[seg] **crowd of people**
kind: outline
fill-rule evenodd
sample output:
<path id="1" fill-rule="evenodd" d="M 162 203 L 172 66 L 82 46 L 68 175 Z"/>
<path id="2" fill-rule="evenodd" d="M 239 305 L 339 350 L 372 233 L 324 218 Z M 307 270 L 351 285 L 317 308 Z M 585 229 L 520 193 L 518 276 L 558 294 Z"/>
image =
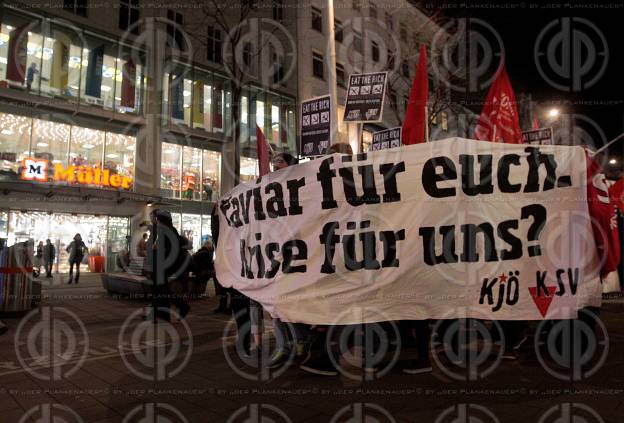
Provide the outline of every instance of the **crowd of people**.
<path id="1" fill-rule="evenodd" d="M 309 373 L 326 376 L 338 375 L 337 358 L 341 353 L 339 343 L 343 333 L 349 334 L 358 333 L 362 336 L 372 336 L 360 352 L 364 371 L 374 371 L 382 358 L 372 351 L 379 347 L 379 340 L 362 324 L 355 329 L 342 326 L 333 327 L 285 322 L 273 317 L 272 322 L 277 347 L 267 363 L 263 364 L 271 368 L 278 368 L 290 362 L 298 364 L 300 369 Z M 429 356 L 431 345 L 447 343 L 447 348 L 459 355 L 460 341 L 458 326 L 469 323 L 454 319 L 433 322 L 429 320 L 386 322 L 380 324 L 382 330 L 392 338 L 392 333 L 399 334 L 389 343 L 404 349 L 415 350 L 417 357 L 404 361 L 403 372 L 409 374 L 419 374 L 433 371 Z M 221 313 L 232 313 L 239 331 L 238 343 L 247 356 L 254 359 L 260 360 L 264 329 L 262 305 L 233 288 L 224 289 L 215 277 L 216 292 L 220 302 L 214 312 Z M 499 321 L 491 323 L 491 339 L 501 345 L 500 357 L 505 360 L 517 360 L 519 350 L 527 339 L 526 333 L 529 325 L 527 321 Z M 280 153 L 273 158 L 273 169 L 278 170 L 298 163 L 297 159 L 288 153 Z M 595 330 L 595 317 L 600 310 L 596 308 L 586 308 L 579 311 L 579 320 L 583 321 L 590 329 Z M 336 143 L 329 148 L 328 153 L 354 154 L 349 144 Z M 218 248 L 219 220 L 213 208 L 212 230 L 215 248 Z M 348 342 L 353 347 L 356 342 L 352 336 Z M 448 333 L 452 326 L 455 333 Z M 586 343 L 580 347 L 586 348 Z"/>

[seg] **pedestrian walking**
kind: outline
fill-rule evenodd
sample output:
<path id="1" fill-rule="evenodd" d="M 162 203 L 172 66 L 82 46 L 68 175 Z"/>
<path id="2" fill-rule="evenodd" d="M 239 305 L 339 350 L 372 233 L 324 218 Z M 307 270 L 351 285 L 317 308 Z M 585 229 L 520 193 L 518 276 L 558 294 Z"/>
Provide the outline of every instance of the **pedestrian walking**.
<path id="1" fill-rule="evenodd" d="M 38 277 L 41 273 L 41 264 L 43 260 L 43 250 L 44 248 L 43 241 L 39 241 L 39 242 L 36 248 L 34 260 L 35 261 L 34 266 L 34 270 L 33 272 L 35 277 Z"/>
<path id="2" fill-rule="evenodd" d="M 143 258 L 147 256 L 147 254 L 148 234 L 144 233 L 141 238 L 137 244 L 137 256 L 139 257 L 143 257 Z"/>
<path id="3" fill-rule="evenodd" d="M 27 71 L 26 80 L 27 88 L 30 92 L 35 75 L 39 73 L 39 71 L 35 62 L 32 62 Z"/>
<path id="4" fill-rule="evenodd" d="M 68 284 L 72 284 L 72 279 L 76 285 L 79 281 L 80 273 L 80 266 L 88 249 L 82 239 L 81 235 L 78 232 L 74 237 L 72 242 L 68 246 L 65 251 L 69 253 L 69 259 L 68 259 L 70 267 Z M 73 273 L 74 267 L 75 265 L 76 275 L 75 279 L 73 279 Z"/>
<path id="5" fill-rule="evenodd" d="M 54 261 L 56 257 L 56 250 L 54 245 L 52 244 L 50 239 L 46 239 L 46 243 L 43 247 L 43 257 L 44 267 L 46 274 L 46 278 L 52 278 L 52 270 Z"/>

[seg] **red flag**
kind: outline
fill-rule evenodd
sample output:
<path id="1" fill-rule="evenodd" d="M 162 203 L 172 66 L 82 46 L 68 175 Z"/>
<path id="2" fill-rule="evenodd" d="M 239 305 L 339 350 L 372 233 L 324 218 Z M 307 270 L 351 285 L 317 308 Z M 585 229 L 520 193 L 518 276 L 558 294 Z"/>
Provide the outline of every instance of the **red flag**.
<path id="1" fill-rule="evenodd" d="M 609 188 L 609 195 L 611 200 L 615 205 L 615 206 L 619 208 L 622 213 L 624 213 L 624 177 L 622 177 L 612 185 Z"/>
<path id="2" fill-rule="evenodd" d="M 408 104 L 402 128 L 402 140 L 404 145 L 422 143 L 426 141 L 425 136 L 425 127 L 427 123 L 426 109 L 429 95 L 429 88 L 426 57 L 426 49 L 425 45 L 420 45 L 419 59 L 416 72 L 409 97 Z"/>
<path id="3" fill-rule="evenodd" d="M 533 120 L 532 125 L 532 129 L 535 130 L 539 129 L 540 127 L 539 121 L 537 117 L 534 117 Z"/>
<path id="4" fill-rule="evenodd" d="M 257 155 L 259 163 L 259 176 L 262 176 L 270 172 L 269 161 L 269 147 L 264 135 L 260 127 L 256 124 L 256 139 Z"/>
<path id="5" fill-rule="evenodd" d="M 495 80 L 491 86 L 489 91 L 480 117 L 475 130 L 475 139 L 495 142 L 518 143 L 522 143 L 522 134 L 520 128 L 518 116 L 517 105 L 514 92 L 503 64 L 501 64 Z"/>
<path id="6" fill-rule="evenodd" d="M 611 203 L 605 177 L 596 161 L 595 161 L 587 155 L 587 196 L 589 212 L 597 250 L 601 263 L 601 276 L 604 277 L 609 273 L 616 270 L 620 259 L 620 247 L 615 204 Z"/>

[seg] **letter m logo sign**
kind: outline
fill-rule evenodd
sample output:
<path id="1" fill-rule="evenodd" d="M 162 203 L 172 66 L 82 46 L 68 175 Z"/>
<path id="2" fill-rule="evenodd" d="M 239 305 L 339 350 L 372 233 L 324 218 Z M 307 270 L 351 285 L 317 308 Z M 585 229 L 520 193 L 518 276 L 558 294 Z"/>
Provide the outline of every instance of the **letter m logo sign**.
<path id="1" fill-rule="evenodd" d="M 43 182 L 47 182 L 48 178 L 48 160 L 39 160 L 30 158 L 22 159 L 22 166 L 21 179 L 26 180 L 31 180 Z"/>

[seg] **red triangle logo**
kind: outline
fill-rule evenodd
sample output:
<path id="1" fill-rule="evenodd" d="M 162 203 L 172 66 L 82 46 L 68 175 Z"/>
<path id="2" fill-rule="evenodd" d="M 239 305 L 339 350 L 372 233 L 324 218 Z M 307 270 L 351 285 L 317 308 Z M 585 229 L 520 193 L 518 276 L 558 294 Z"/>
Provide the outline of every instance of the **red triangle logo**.
<path id="1" fill-rule="evenodd" d="M 538 291 L 537 287 L 529 287 L 528 289 L 532 298 L 542 317 L 545 317 L 552 302 L 555 293 L 557 289 L 556 287 L 547 287 L 548 296 L 542 296 Z"/>

